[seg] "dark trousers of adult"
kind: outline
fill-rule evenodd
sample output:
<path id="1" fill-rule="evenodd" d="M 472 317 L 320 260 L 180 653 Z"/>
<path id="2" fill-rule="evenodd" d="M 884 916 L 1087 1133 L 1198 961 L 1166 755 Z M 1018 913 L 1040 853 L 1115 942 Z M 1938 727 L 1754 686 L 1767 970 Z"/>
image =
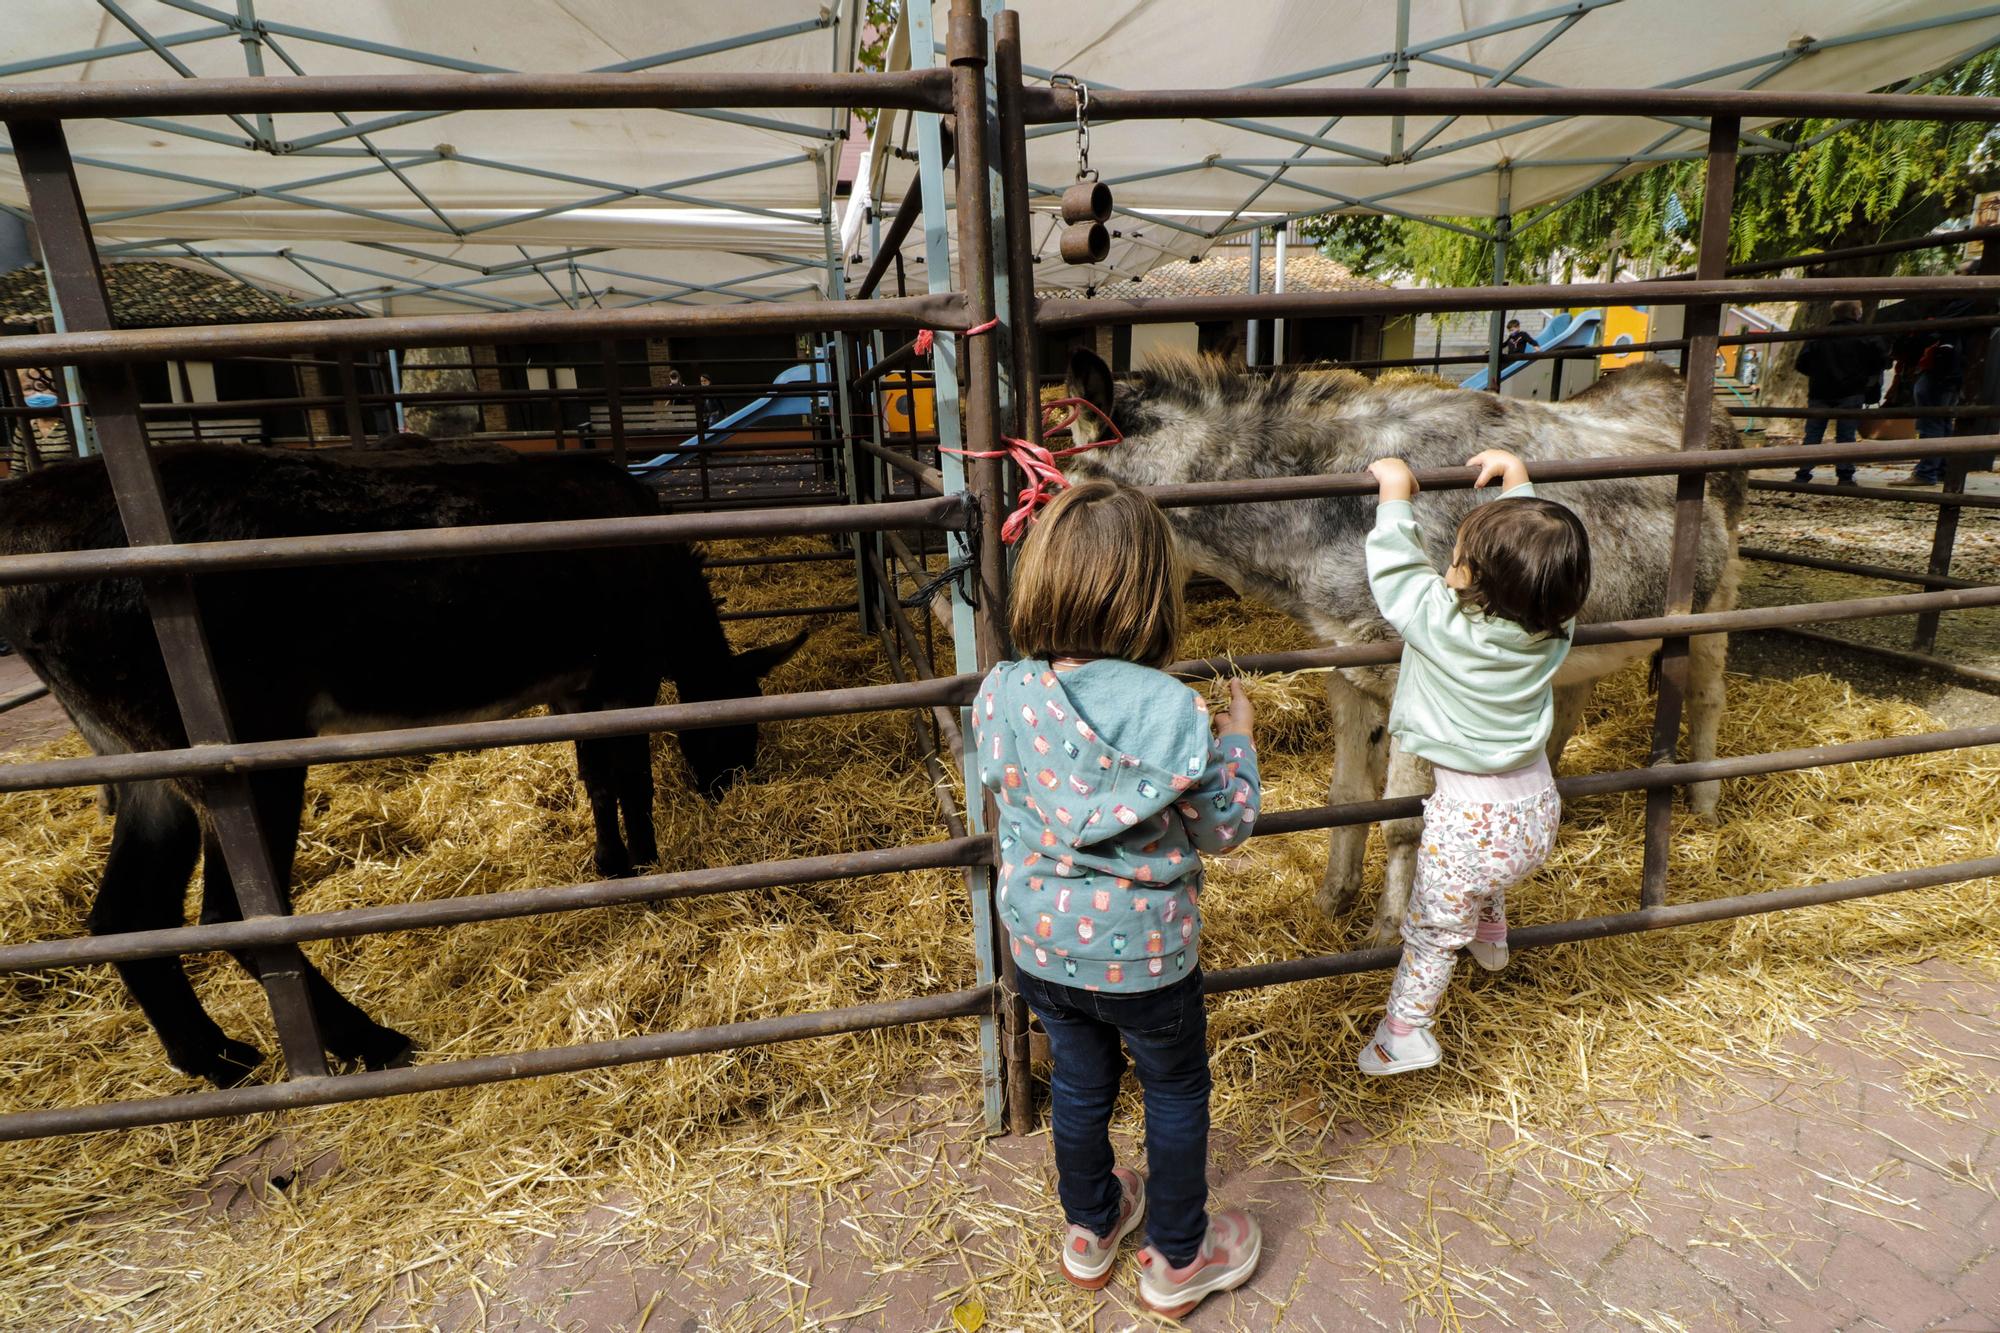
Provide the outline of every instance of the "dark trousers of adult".
<path id="1" fill-rule="evenodd" d="M 1863 396 L 1859 393 L 1835 399 L 1809 398 L 1808 407 L 1812 409 L 1857 409 L 1863 406 Z M 1823 416 L 1806 419 L 1803 434 L 1803 445 L 1816 446 L 1822 443 L 1828 422 Z M 1837 444 L 1851 443 L 1857 439 L 1857 420 L 1851 416 L 1834 419 Z M 1842 484 L 1852 484 L 1855 479 L 1855 466 L 1851 463 L 1837 463 L 1835 467 L 1837 479 Z M 1794 481 L 1807 482 L 1812 479 L 1813 467 L 1801 466 L 1795 474 Z"/>
<path id="2" fill-rule="evenodd" d="M 1059 1196 L 1067 1220 L 1103 1238 L 1116 1229 L 1121 1191 L 1112 1173 L 1115 1162 L 1108 1130 L 1129 1051 L 1143 1094 L 1145 1108 L 1147 1236 L 1168 1263 L 1180 1267 L 1193 1259 L 1206 1234 L 1206 1172 L 1211 1088 L 1200 968 L 1187 978 L 1150 993 L 1122 994 L 1089 991 L 1044 981 L 1024 969 L 1019 975 L 1019 990 L 1048 1033 L 1053 1067 L 1051 1117 Z"/>
<path id="3" fill-rule="evenodd" d="M 1945 379 L 1925 372 L 1916 378 L 1912 390 L 1914 404 L 1919 407 L 1947 407 L 1955 405 L 1960 385 L 1957 379 Z M 1920 417 L 1915 421 L 1918 438 L 1929 439 L 1947 438 L 1954 434 L 1954 420 L 1944 417 Z M 1913 470 L 1912 479 L 1927 484 L 1941 483 L 1945 461 L 1940 457 L 1921 458 Z"/>

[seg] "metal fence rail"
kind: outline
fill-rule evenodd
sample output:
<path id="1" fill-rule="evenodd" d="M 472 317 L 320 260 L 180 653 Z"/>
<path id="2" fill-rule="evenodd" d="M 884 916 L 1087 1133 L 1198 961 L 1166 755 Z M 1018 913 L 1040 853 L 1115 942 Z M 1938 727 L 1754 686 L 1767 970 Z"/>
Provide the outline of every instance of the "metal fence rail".
<path id="1" fill-rule="evenodd" d="M 1781 337 L 1717 335 L 1721 301 L 1964 294 L 2000 301 L 2000 276 L 1877 279 L 1758 278 L 1724 264 L 1740 116 L 2000 120 L 2000 100 L 1908 96 L 1576 89 L 1097 90 L 1090 109 L 1100 119 L 1245 114 L 1571 113 L 1699 116 L 1712 122 L 1699 264 L 1692 278 L 1616 285 L 1033 302 L 1023 145 L 1027 126 L 1072 119 L 1072 95 L 1024 84 L 1016 13 L 1002 13 L 992 47 L 974 0 L 953 0 L 944 65 L 895 75 L 523 75 L 205 80 L 141 84 L 0 85 L 0 118 L 9 124 L 69 333 L 0 340 L 0 366 L 77 366 L 131 544 L 117 549 L 0 558 L 0 584 L 143 577 L 190 744 L 182 750 L 0 765 L 0 791 L 177 777 L 201 780 L 245 918 L 238 922 L 0 946 L 0 972 L 229 950 L 254 952 L 280 1035 L 289 1079 L 276 1085 L 0 1116 L 0 1140 L 322 1105 L 912 1023 L 979 1018 L 988 1123 L 1029 1128 L 1026 1018 L 992 909 L 990 840 L 978 801 L 957 812 L 937 749 L 986 667 L 1007 654 L 1003 469 L 995 462 L 926 461 L 926 447 L 992 449 L 1001 433 L 1037 435 L 1034 335 L 1104 323 L 1653 302 L 1687 306 L 1687 412 L 1681 453 L 1532 465 L 1539 481 L 1657 475 L 1677 478 L 1672 581 L 1661 616 L 1579 628 L 1578 644 L 1664 641 L 1650 762 L 1637 769 L 1562 778 L 1564 793 L 1647 792 L 1645 873 L 1637 911 L 1514 931 L 1516 947 L 1601 937 L 1948 883 L 2000 872 L 2000 857 L 1731 898 L 1666 905 L 1667 814 L 1674 789 L 1694 782 L 2000 743 L 2000 726 L 1692 762 L 1675 755 L 1689 635 L 2000 605 L 2000 589 L 1953 580 L 1943 568 L 1907 579 L 1935 590 L 1829 604 L 1693 613 L 1692 575 L 1706 473 L 1927 456 L 1963 461 L 1993 449 L 1998 436 L 1801 448 L 1707 451 L 1715 346 Z M 61 126 L 62 118 L 291 110 L 525 109 L 586 106 L 737 107 L 860 104 L 911 110 L 926 153 L 889 235 L 898 240 L 922 222 L 933 257 L 956 239 L 958 290 L 851 301 L 323 321 L 178 330 L 115 330 Z M 842 399 L 835 432 L 841 504 L 610 520 L 205 543 L 176 541 L 127 367 L 131 361 L 304 353 L 349 368 L 356 353 L 411 346 L 460 346 L 781 329 L 830 333 L 843 373 L 837 385 L 787 386 Z M 235 570 L 798 534 L 834 534 L 849 545 L 829 556 L 745 556 L 736 562 L 854 558 L 862 623 L 880 634 L 898 683 L 796 694 L 335 736 L 245 741 L 233 735 L 192 593 L 194 577 Z M 463 749 L 662 732 L 883 710 L 912 710 L 938 725 L 924 758 L 950 838 L 944 841 L 481 896 L 285 916 L 246 780 L 260 770 Z M 297 950 L 300 942 L 945 867 L 965 871 L 980 984 L 951 994 L 402 1069 L 328 1076 Z M 956 606 L 957 673 L 939 677 L 900 604 L 899 576 L 926 580 L 933 531 L 967 564 Z M 939 338 L 936 434 L 883 432 L 883 396 L 910 388 L 910 348 L 885 349 L 881 331 L 968 331 L 999 320 L 992 337 Z M 1373 493 L 1373 478 L 1350 474 L 1154 487 L 1165 506 L 1276 502 Z M 1394 662 L 1401 645 L 1390 641 L 1177 664 L 1185 676 Z M 1393 951 L 1367 950 L 1211 972 L 1215 992 L 1392 965 Z M 1271 812 L 1259 837 L 1409 816 L 1417 797 Z M 622 444 L 631 402 L 675 393 L 607 383 L 613 444 Z M 459 395 L 359 394 L 332 397 L 355 425 L 363 406 Z M 947 222 L 942 116 L 957 133 L 955 210 Z M 1462 470 L 1419 474 L 1430 490 L 1469 484 Z M 879 250 L 863 287 L 883 282 L 894 246 Z M 1979 497 L 1938 496 L 1941 514 L 1984 503 Z M 892 499 L 896 477 L 940 494 Z M 931 64 L 927 6 L 912 45 Z"/>

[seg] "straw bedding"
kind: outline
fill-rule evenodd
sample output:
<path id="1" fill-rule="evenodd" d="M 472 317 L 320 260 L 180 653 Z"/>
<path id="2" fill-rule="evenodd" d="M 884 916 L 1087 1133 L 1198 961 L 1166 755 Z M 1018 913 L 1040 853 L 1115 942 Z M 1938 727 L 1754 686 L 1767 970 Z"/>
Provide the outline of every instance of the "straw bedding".
<path id="1" fill-rule="evenodd" d="M 970 1262 L 896 1243 L 880 1212 L 914 1203 L 857 1191 L 906 1155 L 913 1121 L 968 1115 L 978 1099 L 972 1024 L 959 1022 L 293 1114 L 13 1145 L 0 1161 L 0 1327 L 93 1318 L 151 1327 L 262 1328 L 478 1316 L 512 1264 L 579 1226 L 663 1263 L 714 1253 L 799 1199 L 839 1201 L 863 1254 L 973 1279 Z M 1368 1082 L 1348 1062 L 1386 982 L 1380 974 L 1220 997 L 1211 1007 L 1218 1134 L 1246 1158 L 1289 1165 L 1306 1178 L 1339 1171 L 1341 1128 L 1387 1144 L 1456 1140 L 1485 1148 L 1497 1123 L 1520 1130 L 1503 1152 L 1567 1170 L 1560 1144 L 1608 1100 L 1666 1113 L 1682 1090 L 1773 1059 L 1782 1036 L 1854 1008 L 1856 980 L 1936 957 L 2000 972 L 2000 887 L 1992 882 L 1524 954 L 1508 973 L 1455 985 L 1439 1034 L 1455 1058 L 1437 1073 Z M 924 994 L 973 984 L 968 905 L 958 876 L 934 872 L 307 946 L 332 979 L 371 1012 L 417 1036 L 424 1060 L 553 1045 Z M 590 833 L 564 747 L 315 770 L 299 861 L 299 906 L 310 910 L 586 880 Z M 2000 763 L 1990 751 L 1941 754 L 1729 784 L 1719 827 L 1676 820 L 1674 897 L 1734 894 L 1991 853 L 2000 835 Z M 674 868 L 878 846 L 941 836 L 907 719 L 857 716 L 768 727 L 760 771 L 715 808 L 690 794 L 671 744 L 661 744 L 660 847 Z M 184 1091 L 109 967 L 0 978 L 0 1103 L 7 1110 Z M 1204 960 L 1216 967 L 1354 947 L 1367 919 L 1326 924 L 1311 909 L 1323 838 L 1264 838 L 1211 872 Z M 0 940 L 78 933 L 109 836 L 85 791 L 0 796 Z M 1514 897 L 1520 924 L 1620 910 L 1636 901 L 1641 797 L 1626 795 L 1574 802 L 1551 868 Z M 1860 698 L 1826 677 L 1733 681 L 1723 754 L 1915 732 L 1932 725 L 1921 709 Z M 1086 1307 L 1038 1276 L 1039 1228 L 1010 1228 L 974 1174 L 920 1165 L 930 1222 L 986 1213 L 1023 1248 L 977 1258 L 993 1325 L 1061 1326 Z M 1321 802 L 1332 745 L 1319 677 L 1304 673 L 1256 683 L 1271 810 Z M 1643 758 L 1649 714 L 1642 668 L 1608 681 L 1566 763 L 1572 771 L 1630 766 Z M 888 679 L 877 647 L 839 617 L 767 685 L 790 691 Z M 716 573 L 731 608 L 837 602 L 851 570 L 840 562 Z M 1191 653 L 1305 645 L 1300 630 L 1260 608 L 1214 599 L 1195 605 Z M 260 993 L 226 959 L 194 959 L 195 984 L 226 1029 L 272 1048 Z M 1373 1248 L 1360 1261 L 1421 1288 L 1445 1261 L 1416 1238 L 1406 1255 Z M 1942 1057 L 1911 1074 L 1911 1099 L 1950 1108 L 1971 1077 Z M 747 1325 L 804 1325 L 787 1284 L 772 1281 L 770 1304 L 739 1307 Z M 785 623 L 736 625 L 739 644 L 776 637 Z M 1054 1203 L 1032 1190 L 1016 1203 L 1051 1221 Z"/>

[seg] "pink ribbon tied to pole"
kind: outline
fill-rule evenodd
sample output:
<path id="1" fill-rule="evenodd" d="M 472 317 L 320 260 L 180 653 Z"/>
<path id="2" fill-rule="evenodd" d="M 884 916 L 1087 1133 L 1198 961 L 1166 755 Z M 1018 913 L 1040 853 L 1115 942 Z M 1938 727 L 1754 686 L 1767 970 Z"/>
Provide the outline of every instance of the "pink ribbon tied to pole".
<path id="1" fill-rule="evenodd" d="M 932 350 L 936 331 L 928 328 L 919 329 L 914 340 L 914 353 L 918 356 L 928 355 Z M 1000 319 L 996 316 L 981 324 L 963 331 L 959 336 L 968 338 L 989 332 L 998 326 Z"/>
<path id="2" fill-rule="evenodd" d="M 1039 509 L 1069 484 L 1056 460 L 1122 442 L 1123 437 L 1104 410 L 1082 398 L 1061 398 L 1042 403 L 1042 412 L 1068 407 L 1068 415 L 1054 424 L 1044 420 L 1043 436 L 1057 434 L 1074 426 L 1086 409 L 1101 421 L 1110 435 L 1106 438 L 1057 450 L 1016 437 L 1001 437 L 1003 449 L 984 451 L 948 449 L 941 452 L 977 459 L 1010 458 L 1028 481 L 1019 493 L 1017 507 L 1006 517 L 1001 530 L 1004 543 L 1015 544 L 1034 520 Z"/>

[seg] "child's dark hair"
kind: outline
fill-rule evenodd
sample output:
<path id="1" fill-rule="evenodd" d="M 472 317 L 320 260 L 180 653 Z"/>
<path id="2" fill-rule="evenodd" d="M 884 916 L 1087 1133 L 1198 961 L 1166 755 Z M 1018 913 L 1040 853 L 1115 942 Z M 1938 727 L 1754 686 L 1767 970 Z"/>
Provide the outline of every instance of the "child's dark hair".
<path id="1" fill-rule="evenodd" d="M 1459 592 L 1462 602 L 1519 624 L 1530 631 L 1554 637 L 1567 637 L 1567 623 L 1577 615 L 1587 597 L 1591 576 L 1589 541 L 1582 523 L 1570 509 L 1546 499 L 1523 497 L 1490 501 L 1476 506 L 1459 526 L 1454 560 L 1465 568 L 1469 585 Z"/>
<path id="2" fill-rule="evenodd" d="M 1011 629 L 1016 650 L 1027 657 L 1115 657 L 1158 668 L 1172 660 L 1183 617 L 1183 572 L 1164 513 L 1142 492 L 1110 481 L 1086 481 L 1066 489 L 1042 511 L 1023 542 L 1013 575 Z"/>

